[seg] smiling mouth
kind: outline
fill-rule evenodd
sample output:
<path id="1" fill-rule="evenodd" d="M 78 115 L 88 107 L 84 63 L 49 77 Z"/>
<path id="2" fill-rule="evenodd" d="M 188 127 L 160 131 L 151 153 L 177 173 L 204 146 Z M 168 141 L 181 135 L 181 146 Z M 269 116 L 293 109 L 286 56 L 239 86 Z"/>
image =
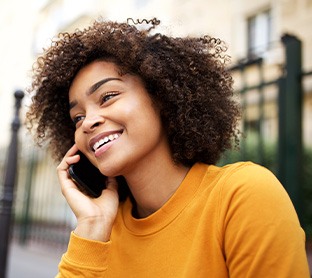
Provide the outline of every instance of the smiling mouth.
<path id="1" fill-rule="evenodd" d="M 104 145 L 119 138 L 120 137 L 122 133 L 120 132 L 112 134 L 110 134 L 110 135 L 103 138 L 98 141 L 94 144 L 92 148 L 93 150 L 94 151 L 95 151 Z"/>

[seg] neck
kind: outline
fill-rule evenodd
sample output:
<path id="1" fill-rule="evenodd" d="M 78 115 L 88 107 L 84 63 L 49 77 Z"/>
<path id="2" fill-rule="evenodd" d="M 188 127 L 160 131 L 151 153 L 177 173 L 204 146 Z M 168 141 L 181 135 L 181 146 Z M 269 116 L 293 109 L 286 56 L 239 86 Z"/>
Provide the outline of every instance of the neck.
<path id="1" fill-rule="evenodd" d="M 182 165 L 175 164 L 170 157 L 155 163 L 145 163 L 144 168 L 140 167 L 137 171 L 132 172 L 131 175 L 126 175 L 125 177 L 136 203 L 135 205 L 136 209 L 136 217 L 143 218 L 148 216 L 160 209 L 170 198 L 175 192 L 185 177 L 189 169 Z"/>

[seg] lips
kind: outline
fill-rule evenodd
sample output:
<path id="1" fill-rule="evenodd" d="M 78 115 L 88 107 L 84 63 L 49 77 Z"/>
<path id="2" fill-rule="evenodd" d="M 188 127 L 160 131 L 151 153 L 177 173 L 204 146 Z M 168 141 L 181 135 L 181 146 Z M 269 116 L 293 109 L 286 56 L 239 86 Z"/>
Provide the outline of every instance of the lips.
<path id="1" fill-rule="evenodd" d="M 103 138 L 104 139 L 101 139 L 93 145 L 93 150 L 95 151 L 100 147 L 107 143 L 116 139 L 122 134 L 118 133 L 114 133 L 116 134 L 112 134 Z"/>
<path id="2" fill-rule="evenodd" d="M 118 131 L 114 131 L 110 132 L 102 133 L 91 139 L 89 144 L 91 149 L 94 151 L 95 151 L 104 145 L 119 138 L 121 136 L 122 132 L 122 129 L 120 132 L 120 130 Z"/>

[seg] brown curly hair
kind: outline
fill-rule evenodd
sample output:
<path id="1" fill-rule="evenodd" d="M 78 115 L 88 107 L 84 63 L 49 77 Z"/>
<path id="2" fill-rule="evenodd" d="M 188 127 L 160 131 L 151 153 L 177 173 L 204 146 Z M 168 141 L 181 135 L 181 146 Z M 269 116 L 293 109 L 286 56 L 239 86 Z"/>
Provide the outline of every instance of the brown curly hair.
<path id="1" fill-rule="evenodd" d="M 115 62 L 120 68 L 122 73 L 129 73 L 137 75 L 142 79 L 150 96 L 160 108 L 162 121 L 166 130 L 174 161 L 190 166 L 197 162 L 203 162 L 209 164 L 215 164 L 225 150 L 231 148 L 233 141 L 238 143 L 238 136 L 237 123 L 240 116 L 239 104 L 233 100 L 232 78 L 226 67 L 229 58 L 225 53 L 227 49 L 223 41 L 207 36 L 196 38 L 192 37 L 176 38 L 157 33 L 153 34 L 154 29 L 160 22 L 156 19 L 122 23 L 109 21 L 97 20 L 89 27 L 83 30 L 77 30 L 73 33 L 61 33 L 52 41 L 52 45 L 37 60 L 33 69 L 33 81 L 29 90 L 34 93 L 30 109 L 27 114 L 28 129 L 35 129 L 37 142 L 41 145 L 47 138 L 55 158 L 60 160 L 74 142 L 74 136 L 75 128 L 69 115 L 68 91 L 72 81 L 80 69 L 95 60 L 106 60 Z M 141 23 L 150 24 L 151 28 L 137 28 Z"/>

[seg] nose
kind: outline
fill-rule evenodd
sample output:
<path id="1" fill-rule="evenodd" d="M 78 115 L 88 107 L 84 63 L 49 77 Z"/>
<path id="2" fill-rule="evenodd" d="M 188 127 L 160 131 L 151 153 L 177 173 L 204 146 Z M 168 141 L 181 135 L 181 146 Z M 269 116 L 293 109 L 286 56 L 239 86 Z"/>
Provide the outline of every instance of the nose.
<path id="1" fill-rule="evenodd" d="M 98 126 L 102 125 L 105 121 L 104 117 L 95 113 L 88 113 L 90 114 L 86 114 L 85 118 L 82 123 L 82 126 L 83 132 L 88 133 L 93 132 Z"/>

